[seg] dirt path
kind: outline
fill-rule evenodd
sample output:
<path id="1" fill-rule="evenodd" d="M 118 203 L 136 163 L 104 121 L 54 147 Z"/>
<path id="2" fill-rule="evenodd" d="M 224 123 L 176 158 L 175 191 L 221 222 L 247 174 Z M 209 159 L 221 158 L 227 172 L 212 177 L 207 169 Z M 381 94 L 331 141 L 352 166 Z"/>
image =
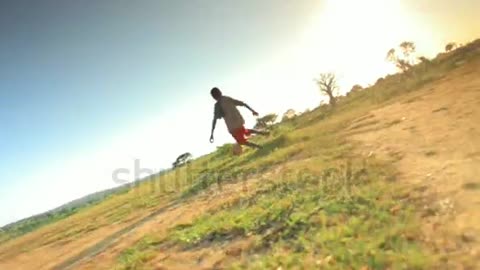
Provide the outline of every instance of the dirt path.
<path id="1" fill-rule="evenodd" d="M 157 216 L 169 210 L 178 206 L 179 202 L 175 201 L 153 212 L 149 215 L 134 223 L 110 235 L 94 245 L 82 251 L 77 255 L 66 260 L 53 267 L 53 269 L 59 269 L 57 270 L 65 269 L 69 269 L 75 266 L 80 261 L 85 258 L 91 257 L 96 255 L 113 244 L 117 239 L 123 235 L 148 222 Z"/>
<path id="2" fill-rule="evenodd" d="M 43 228 L 30 234 L 25 235 L 1 247 L 0 252 L 0 269 L 51 269 L 60 262 L 67 260 L 72 257 L 77 255 L 79 251 L 85 250 L 102 239 L 114 232 L 122 230 L 123 228 L 132 224 L 146 216 L 142 213 L 136 213 L 132 216 L 129 216 L 132 220 L 121 222 L 107 226 L 100 226 L 97 230 L 85 232 L 85 228 L 78 225 L 85 219 L 75 220 L 69 219 Z M 74 237 L 64 236 L 70 232 L 70 228 L 77 229 L 82 229 L 81 237 L 76 238 Z"/>
<path id="3" fill-rule="evenodd" d="M 256 190 L 254 187 L 261 179 L 269 175 L 265 175 L 243 181 L 223 184 L 220 190 L 218 186 L 211 187 L 204 192 L 186 201 L 178 202 L 173 202 L 165 206 L 139 221 L 129 226 L 110 235 L 94 245 L 82 251 L 77 255 L 57 265 L 54 269 L 111 269 L 121 252 L 132 246 L 146 234 L 165 235 L 169 229 L 177 225 L 190 222 L 197 217 L 211 210 L 239 199 L 243 196 L 247 196 Z M 204 267 L 214 265 L 219 258 L 218 256 L 225 256 L 224 250 L 220 248 L 221 252 L 214 256 L 209 256 L 204 260 L 193 259 L 188 261 L 184 260 L 175 260 L 177 267 L 174 269 L 180 269 Z M 157 261 L 163 261 L 167 258 L 174 257 L 176 252 L 171 251 L 160 252 L 157 256 Z M 192 256 L 205 257 L 203 253 L 196 254 L 195 252 L 191 252 L 191 254 L 183 256 Z"/>
<path id="4" fill-rule="evenodd" d="M 415 203 L 420 203 L 424 210 L 422 217 L 425 235 L 424 241 L 442 255 L 444 267 L 450 269 L 480 269 L 480 87 L 480 61 L 475 61 L 456 70 L 444 78 L 408 95 L 400 101 L 372 112 L 354 122 L 348 131 L 353 139 L 359 142 L 364 155 L 374 155 L 392 160 L 399 171 L 397 182 L 404 184 L 408 193 L 401 195 Z"/>

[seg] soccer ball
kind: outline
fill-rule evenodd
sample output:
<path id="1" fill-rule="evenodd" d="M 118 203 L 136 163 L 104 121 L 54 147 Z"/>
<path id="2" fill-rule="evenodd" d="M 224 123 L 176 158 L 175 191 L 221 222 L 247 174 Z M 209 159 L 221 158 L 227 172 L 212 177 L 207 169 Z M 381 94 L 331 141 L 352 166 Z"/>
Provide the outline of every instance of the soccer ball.
<path id="1" fill-rule="evenodd" d="M 232 149 L 234 155 L 241 155 L 242 153 L 242 146 L 239 144 L 235 144 Z"/>

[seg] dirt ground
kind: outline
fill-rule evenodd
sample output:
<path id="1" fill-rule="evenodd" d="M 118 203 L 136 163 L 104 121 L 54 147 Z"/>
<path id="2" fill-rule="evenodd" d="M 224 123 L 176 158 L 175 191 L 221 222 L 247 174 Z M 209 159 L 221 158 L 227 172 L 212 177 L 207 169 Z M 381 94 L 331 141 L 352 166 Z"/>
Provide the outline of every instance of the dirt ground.
<path id="1" fill-rule="evenodd" d="M 166 235 L 169 229 L 177 225 L 188 223 L 197 217 L 223 205 L 231 203 L 241 198 L 250 196 L 252 192 L 255 192 L 255 185 L 265 177 L 273 173 L 270 172 L 265 175 L 243 181 L 232 183 L 226 183 L 220 188 L 217 186 L 212 187 L 201 194 L 183 203 L 170 207 L 147 222 L 136 227 L 134 229 L 115 240 L 112 244 L 102 251 L 76 260 L 74 264 L 68 265 L 69 268 L 76 269 L 111 269 L 121 252 L 132 246 L 145 235 L 152 234 L 159 236 Z M 165 248 L 159 251 L 152 263 L 156 269 L 163 269 L 164 265 L 168 265 L 168 269 L 196 269 L 211 268 L 228 257 L 223 246 L 219 245 L 218 247 L 210 247 L 207 249 L 200 248 L 192 250 L 184 251 L 176 249 Z M 230 244 L 232 246 L 243 245 L 246 241 L 239 241 Z M 56 266 L 60 269 L 66 268 L 67 264 L 61 267 Z M 278 172 L 278 168 L 272 172 Z"/>
<path id="2" fill-rule="evenodd" d="M 405 192 L 399 195 L 412 202 L 421 204 L 424 211 L 419 213 L 422 217 L 426 244 L 431 246 L 441 254 L 442 264 L 447 269 L 480 269 L 480 61 L 475 61 L 459 68 L 440 80 L 427 85 L 419 91 L 415 91 L 392 104 L 371 112 L 354 123 L 350 129 L 351 137 L 358 142 L 364 155 L 374 155 L 392 160 L 398 170 L 396 181 L 405 187 Z"/>
<path id="3" fill-rule="evenodd" d="M 116 224 L 111 224 L 113 226 L 101 228 L 93 233 L 85 234 L 80 238 L 70 242 L 64 243 L 61 241 L 56 241 L 51 243 L 47 243 L 26 252 L 25 247 L 31 242 L 40 242 L 47 238 L 51 231 L 41 229 L 33 233 L 23 236 L 17 240 L 8 243 L 0 249 L 0 269 L 51 269 L 59 262 L 68 259 L 76 254 L 80 250 L 87 248 L 100 240 L 113 231 L 120 230 L 123 226 Z"/>

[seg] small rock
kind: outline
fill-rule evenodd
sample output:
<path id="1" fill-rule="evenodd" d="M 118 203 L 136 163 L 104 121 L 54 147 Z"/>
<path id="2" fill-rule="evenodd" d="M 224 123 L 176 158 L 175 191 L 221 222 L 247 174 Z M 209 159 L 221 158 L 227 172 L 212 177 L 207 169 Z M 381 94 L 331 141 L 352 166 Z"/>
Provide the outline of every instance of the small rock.
<path id="1" fill-rule="evenodd" d="M 448 252 L 454 252 L 458 249 L 457 244 L 453 241 L 444 241 L 443 246 L 444 250 L 446 250 Z"/>
<path id="2" fill-rule="evenodd" d="M 326 264 L 330 264 L 328 263 L 333 262 L 333 257 L 330 255 L 326 257 L 323 259 L 323 262 Z"/>
<path id="3" fill-rule="evenodd" d="M 428 190 L 428 186 L 424 185 L 422 186 L 417 187 L 416 186 L 415 191 L 422 192 L 426 192 L 424 191 Z"/>
<path id="4" fill-rule="evenodd" d="M 424 205 L 424 210 L 421 215 L 421 217 L 426 218 L 424 217 L 429 217 L 434 216 L 438 213 L 437 212 L 433 207 L 425 206 Z"/>
<path id="5" fill-rule="evenodd" d="M 393 207 L 389 210 L 391 214 L 396 215 L 401 209 L 401 205 L 397 205 Z"/>
<path id="6" fill-rule="evenodd" d="M 163 265 L 164 264 L 159 263 L 155 265 L 155 269 L 162 270 L 168 269 Z"/>
<path id="7" fill-rule="evenodd" d="M 323 266 L 327 265 L 331 262 L 333 261 L 333 257 L 332 256 L 328 256 L 322 259 L 319 259 L 315 261 L 315 264 L 319 266 Z"/>
<path id="8" fill-rule="evenodd" d="M 454 209 L 454 203 L 451 199 L 448 198 L 438 201 L 438 205 L 442 213 L 452 212 Z"/>
<path id="9" fill-rule="evenodd" d="M 231 249 L 227 249 L 225 252 L 226 255 L 231 256 L 237 257 L 241 255 L 242 251 L 242 249 L 240 248 L 229 248 Z"/>
<path id="10" fill-rule="evenodd" d="M 462 66 L 462 65 L 466 63 L 466 60 L 462 60 L 458 61 L 454 63 L 456 67 Z"/>
<path id="11" fill-rule="evenodd" d="M 409 241 L 414 241 L 416 238 L 414 234 L 409 233 L 405 233 L 403 236 Z"/>
<path id="12" fill-rule="evenodd" d="M 469 243 L 474 242 L 476 241 L 477 235 L 474 231 L 469 230 L 464 232 L 461 235 L 461 239 L 465 242 Z"/>

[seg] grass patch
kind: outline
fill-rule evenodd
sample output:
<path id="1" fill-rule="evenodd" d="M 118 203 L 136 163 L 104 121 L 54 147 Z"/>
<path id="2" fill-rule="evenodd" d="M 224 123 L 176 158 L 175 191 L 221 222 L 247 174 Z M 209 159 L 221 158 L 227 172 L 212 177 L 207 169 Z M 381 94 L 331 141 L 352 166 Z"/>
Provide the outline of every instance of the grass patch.
<path id="1" fill-rule="evenodd" d="M 293 176 L 303 174 L 302 178 L 290 177 L 276 180 L 264 186 L 261 191 L 251 197 L 227 208 L 202 216 L 191 224 L 181 225 L 172 230 L 169 240 L 188 248 L 199 244 L 220 241 L 228 241 L 237 237 L 254 236 L 257 240 L 257 245 L 249 251 L 246 259 L 237 263 L 233 268 L 244 269 L 275 269 L 280 266 L 287 268 L 303 266 L 305 268 L 318 267 L 318 261 L 330 255 L 330 262 L 324 266 L 329 266 L 334 269 L 357 268 L 367 266 L 371 269 L 401 268 L 410 269 L 425 269 L 428 265 L 428 259 L 416 242 L 417 233 L 415 219 L 410 207 L 403 204 L 392 196 L 393 192 L 384 179 L 389 173 L 373 162 L 365 167 L 359 166 L 350 169 L 330 167 L 326 167 L 322 174 L 315 173 L 293 172 Z M 391 209 L 403 209 L 395 212 Z"/>
<path id="2" fill-rule="evenodd" d="M 134 269 L 151 269 L 147 267 L 144 264 L 156 255 L 155 246 L 159 244 L 159 240 L 153 236 L 148 235 L 144 237 L 134 246 L 125 250 L 121 254 L 118 258 L 118 268 L 114 269 L 123 269 L 127 270 Z"/>

